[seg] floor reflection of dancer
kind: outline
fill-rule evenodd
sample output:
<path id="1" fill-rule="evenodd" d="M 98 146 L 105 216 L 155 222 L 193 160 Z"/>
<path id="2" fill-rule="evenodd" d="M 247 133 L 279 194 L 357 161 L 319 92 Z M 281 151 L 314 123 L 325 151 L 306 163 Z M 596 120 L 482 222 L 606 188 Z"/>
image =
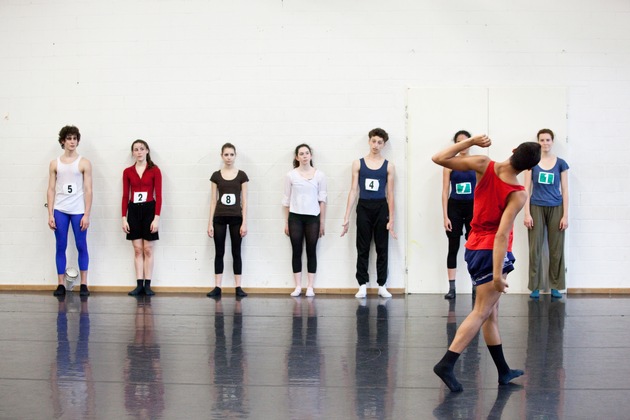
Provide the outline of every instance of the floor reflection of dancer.
<path id="1" fill-rule="evenodd" d="M 373 343 L 370 336 L 370 319 L 369 315 L 370 309 L 363 300 L 358 306 L 356 311 L 357 331 L 356 354 L 356 410 L 358 418 L 391 418 L 393 406 L 393 400 L 389 392 L 390 375 L 389 356 L 389 328 L 388 310 L 386 306 L 386 301 L 377 306 L 376 327 L 376 337 Z"/>
<path id="2" fill-rule="evenodd" d="M 153 312 L 151 306 L 151 298 L 147 296 L 138 296 L 135 318 L 135 333 L 133 342 L 127 346 L 127 357 L 124 368 L 125 387 L 124 385 L 125 407 L 129 415 L 142 419 L 153 419 L 160 418 L 165 407 L 164 400 L 164 388 L 160 358 L 160 348 L 155 337 Z"/>
<path id="3" fill-rule="evenodd" d="M 322 367 L 324 362 L 317 340 L 317 325 L 318 321 L 314 299 L 306 299 L 307 308 L 306 325 L 306 331 L 304 331 L 304 318 L 301 298 L 297 298 L 294 302 L 293 309 L 291 346 L 288 355 L 288 374 L 290 414 L 292 418 L 319 418 L 323 416 L 321 404 L 322 399 L 321 390 Z"/>
<path id="4" fill-rule="evenodd" d="M 563 360 L 563 336 L 565 317 L 565 303 L 561 300 L 553 299 L 529 300 L 528 305 L 528 332 L 526 366 L 528 374 L 525 386 L 526 392 L 527 417 L 541 414 L 541 410 L 544 410 L 544 417 L 550 419 L 563 419 L 565 371 Z"/>
<path id="5" fill-rule="evenodd" d="M 247 398 L 245 392 L 246 388 L 243 382 L 245 377 L 246 363 L 242 339 L 242 332 L 243 320 L 241 303 L 239 297 L 235 301 L 232 329 L 232 339 L 231 348 L 229 352 L 226 337 L 224 311 L 221 297 L 216 300 L 214 319 L 215 331 L 215 345 L 214 354 L 210 361 L 210 367 L 214 372 L 215 404 L 213 408 L 213 417 L 220 418 L 247 418 L 250 414 L 246 404 Z"/>
<path id="6" fill-rule="evenodd" d="M 59 301 L 57 319 L 57 338 L 58 342 L 56 358 L 51 369 L 51 377 L 53 412 L 55 418 L 91 418 L 95 416 L 95 390 L 88 349 L 90 329 L 90 323 L 87 296 L 82 296 L 80 305 L 78 338 L 73 359 L 68 333 L 68 325 L 66 295 L 58 296 Z"/>

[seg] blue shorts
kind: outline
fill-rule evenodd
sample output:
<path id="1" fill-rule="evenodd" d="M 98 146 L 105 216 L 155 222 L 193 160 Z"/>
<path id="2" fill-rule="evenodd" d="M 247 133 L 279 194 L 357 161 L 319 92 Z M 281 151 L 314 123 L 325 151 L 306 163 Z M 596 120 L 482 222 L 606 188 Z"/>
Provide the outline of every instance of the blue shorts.
<path id="1" fill-rule="evenodd" d="M 474 286 L 478 286 L 484 284 L 493 280 L 493 250 L 473 250 L 465 249 L 465 260 L 468 266 L 468 270 L 471 277 L 471 280 Z M 515 262 L 515 258 L 512 252 L 507 252 L 504 258 L 502 272 L 506 274 L 514 270 L 513 262 Z"/>

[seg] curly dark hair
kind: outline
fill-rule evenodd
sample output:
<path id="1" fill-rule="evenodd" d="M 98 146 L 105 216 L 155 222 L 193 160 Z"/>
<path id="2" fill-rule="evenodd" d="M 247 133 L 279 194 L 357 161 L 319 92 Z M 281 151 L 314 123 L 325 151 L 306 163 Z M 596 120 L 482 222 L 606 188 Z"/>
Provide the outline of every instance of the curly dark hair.
<path id="1" fill-rule="evenodd" d="M 65 126 L 60 130 L 59 135 L 58 141 L 62 149 L 64 149 L 64 145 L 66 138 L 70 135 L 76 135 L 77 139 L 77 142 L 80 142 L 81 136 L 79 130 L 76 126 L 68 125 L 66 126 Z"/>

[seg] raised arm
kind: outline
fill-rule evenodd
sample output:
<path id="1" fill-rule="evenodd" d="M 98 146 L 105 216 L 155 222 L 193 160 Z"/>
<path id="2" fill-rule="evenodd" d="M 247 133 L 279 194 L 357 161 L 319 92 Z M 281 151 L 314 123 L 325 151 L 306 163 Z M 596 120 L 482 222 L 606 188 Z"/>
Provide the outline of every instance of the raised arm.
<path id="1" fill-rule="evenodd" d="M 458 153 L 472 146 L 478 146 L 484 148 L 491 146 L 491 140 L 485 135 L 478 135 L 454 144 L 437 153 L 432 158 L 433 162 L 446 168 L 463 171 L 469 170 L 473 170 L 482 175 L 488 165 L 489 159 L 487 156 L 480 155 L 464 156 L 459 156 Z"/>
<path id="2" fill-rule="evenodd" d="M 513 228 L 514 221 L 517 215 L 523 207 L 527 199 L 526 192 L 522 191 L 515 191 L 508 196 L 508 203 L 502 215 L 501 220 L 495 238 L 493 246 L 493 282 L 495 290 L 503 293 L 508 286 L 506 279 L 503 276 L 502 270 L 505 256 L 507 251 L 510 233 Z"/>

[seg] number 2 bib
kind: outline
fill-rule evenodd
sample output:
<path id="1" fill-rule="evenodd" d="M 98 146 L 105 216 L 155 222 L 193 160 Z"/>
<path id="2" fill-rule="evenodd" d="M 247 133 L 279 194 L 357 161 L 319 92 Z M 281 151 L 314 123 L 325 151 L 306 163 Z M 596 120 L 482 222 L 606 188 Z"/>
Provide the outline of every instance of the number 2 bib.
<path id="1" fill-rule="evenodd" d="M 147 201 L 147 197 L 148 193 L 146 192 L 135 192 L 133 195 L 133 203 L 143 203 Z"/>

